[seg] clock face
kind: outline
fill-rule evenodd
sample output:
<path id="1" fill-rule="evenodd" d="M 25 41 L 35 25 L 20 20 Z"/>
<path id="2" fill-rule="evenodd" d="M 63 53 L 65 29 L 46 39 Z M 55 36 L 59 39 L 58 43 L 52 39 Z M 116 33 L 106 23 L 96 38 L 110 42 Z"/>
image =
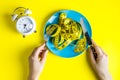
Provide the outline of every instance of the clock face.
<path id="1" fill-rule="evenodd" d="M 16 24 L 17 30 L 24 35 L 30 34 L 35 31 L 35 21 L 33 20 L 34 19 L 28 16 L 24 16 L 20 18 L 19 18 Z"/>

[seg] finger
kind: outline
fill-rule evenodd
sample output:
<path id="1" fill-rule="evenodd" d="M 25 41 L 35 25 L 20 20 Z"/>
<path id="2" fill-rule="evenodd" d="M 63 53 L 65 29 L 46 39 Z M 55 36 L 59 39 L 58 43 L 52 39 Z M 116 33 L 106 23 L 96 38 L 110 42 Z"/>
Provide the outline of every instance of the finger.
<path id="1" fill-rule="evenodd" d="M 43 51 L 41 55 L 41 60 L 40 60 L 43 64 L 46 60 L 46 58 L 48 51 L 47 49 Z"/>
<path id="2" fill-rule="evenodd" d="M 100 56 L 103 55 L 103 51 L 102 53 L 100 49 L 92 39 L 93 48 L 94 46 L 95 51 L 99 57 Z"/>
<path id="3" fill-rule="evenodd" d="M 99 47 L 99 48 L 104 55 L 107 56 L 107 54 L 103 51 L 101 47 Z"/>
<path id="4" fill-rule="evenodd" d="M 98 46 L 96 44 L 92 39 L 92 45 L 95 50 L 95 51 L 99 52 Z"/>
<path id="5" fill-rule="evenodd" d="M 39 47 L 41 48 L 45 48 L 46 44 L 44 43 Z"/>
<path id="6" fill-rule="evenodd" d="M 97 55 L 98 55 L 98 57 L 105 55 L 105 54 L 101 48 L 99 47 L 98 46 L 99 51 Z"/>
<path id="7" fill-rule="evenodd" d="M 39 55 L 42 51 L 43 50 L 45 49 L 45 43 L 39 47 L 35 48 L 32 54 L 32 56 L 35 56 L 33 57 L 38 58 Z"/>
<path id="8" fill-rule="evenodd" d="M 90 61 L 92 65 L 96 64 L 96 63 L 93 52 L 92 52 L 91 48 L 88 48 L 88 56 Z"/>

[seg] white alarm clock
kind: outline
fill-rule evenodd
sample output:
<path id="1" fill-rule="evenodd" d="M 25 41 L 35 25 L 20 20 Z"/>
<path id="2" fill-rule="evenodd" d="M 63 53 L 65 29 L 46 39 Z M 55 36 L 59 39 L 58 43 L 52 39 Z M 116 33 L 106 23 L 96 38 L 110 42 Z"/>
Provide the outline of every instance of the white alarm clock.
<path id="1" fill-rule="evenodd" d="M 21 33 L 23 36 L 24 37 L 27 35 L 32 34 L 30 33 L 36 32 L 36 24 L 34 19 L 30 16 L 28 15 L 32 13 L 29 9 L 23 7 L 19 7 L 17 8 L 13 11 L 12 20 L 13 21 L 17 22 L 16 23 L 16 27 L 17 31 Z"/>

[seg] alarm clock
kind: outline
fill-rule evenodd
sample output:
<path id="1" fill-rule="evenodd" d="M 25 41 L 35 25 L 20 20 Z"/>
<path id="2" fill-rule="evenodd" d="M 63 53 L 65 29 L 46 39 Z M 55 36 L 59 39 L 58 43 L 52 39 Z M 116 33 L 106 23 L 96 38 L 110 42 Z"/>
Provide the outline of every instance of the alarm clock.
<path id="1" fill-rule="evenodd" d="M 13 12 L 12 17 L 12 21 L 16 23 L 16 27 L 17 31 L 23 35 L 24 38 L 25 36 L 33 33 L 34 32 L 36 32 L 36 24 L 34 19 L 30 16 L 29 15 L 33 13 L 27 8 L 21 7 L 16 8 Z"/>

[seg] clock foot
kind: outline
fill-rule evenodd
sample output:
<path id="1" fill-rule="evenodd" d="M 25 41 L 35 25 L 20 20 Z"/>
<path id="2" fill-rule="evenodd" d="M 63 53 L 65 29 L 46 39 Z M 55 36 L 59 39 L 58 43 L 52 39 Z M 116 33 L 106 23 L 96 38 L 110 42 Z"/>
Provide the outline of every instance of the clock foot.
<path id="1" fill-rule="evenodd" d="M 23 35 L 23 39 L 24 38 L 27 36 Z"/>
<path id="2" fill-rule="evenodd" d="M 36 31 L 35 29 L 34 33 L 38 32 Z"/>

